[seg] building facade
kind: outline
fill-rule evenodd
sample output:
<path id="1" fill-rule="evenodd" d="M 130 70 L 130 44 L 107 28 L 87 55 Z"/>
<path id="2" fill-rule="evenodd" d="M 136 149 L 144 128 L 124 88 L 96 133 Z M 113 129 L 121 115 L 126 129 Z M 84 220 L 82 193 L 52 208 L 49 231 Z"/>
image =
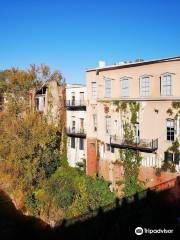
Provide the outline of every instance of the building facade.
<path id="1" fill-rule="evenodd" d="M 86 140 L 86 88 L 85 86 L 78 84 L 67 84 L 66 89 L 66 119 L 67 119 L 66 123 L 67 145 L 67 155 L 68 161 L 70 166 L 75 167 L 79 166 L 84 167 L 85 167 L 86 155 L 87 150 L 86 145 L 87 145 Z"/>
<path id="2" fill-rule="evenodd" d="M 96 173 L 115 184 L 117 180 L 122 178 L 123 172 L 122 166 L 115 163 L 120 160 L 119 149 L 132 149 L 138 151 L 142 155 L 141 170 L 144 179 L 149 176 L 148 181 L 153 181 L 153 175 L 148 173 L 149 171 L 153 172 L 155 168 L 160 168 L 165 161 L 172 164 L 178 173 L 180 169 L 179 158 L 179 153 L 173 152 L 172 147 L 175 142 L 180 140 L 180 57 L 173 57 L 164 59 L 126 63 L 121 63 L 107 67 L 102 61 L 99 67 L 86 70 L 87 90 L 87 117 L 88 121 L 87 136 L 87 173 L 90 175 Z M 136 119 L 133 125 L 133 142 L 127 142 L 124 126 L 125 119 L 130 122 L 132 118 L 132 114 L 136 114 Z M 126 105 L 126 109 L 122 108 Z M 134 112 L 136 107 L 136 113 Z"/>

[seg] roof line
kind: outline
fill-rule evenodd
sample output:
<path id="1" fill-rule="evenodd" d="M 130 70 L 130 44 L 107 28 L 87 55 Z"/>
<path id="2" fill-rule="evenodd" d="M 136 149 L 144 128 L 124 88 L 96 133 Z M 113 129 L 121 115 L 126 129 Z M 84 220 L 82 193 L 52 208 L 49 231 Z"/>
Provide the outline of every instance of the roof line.
<path id="1" fill-rule="evenodd" d="M 116 65 L 111 65 L 100 68 L 99 67 L 95 68 L 86 69 L 86 72 L 94 71 L 101 72 L 99 71 L 104 71 L 113 69 L 117 69 L 131 67 L 139 66 L 144 65 L 157 63 L 172 61 L 176 61 L 176 60 L 180 61 L 180 56 L 173 56 L 175 57 L 164 58 L 152 60 L 139 62 L 127 63 Z"/>

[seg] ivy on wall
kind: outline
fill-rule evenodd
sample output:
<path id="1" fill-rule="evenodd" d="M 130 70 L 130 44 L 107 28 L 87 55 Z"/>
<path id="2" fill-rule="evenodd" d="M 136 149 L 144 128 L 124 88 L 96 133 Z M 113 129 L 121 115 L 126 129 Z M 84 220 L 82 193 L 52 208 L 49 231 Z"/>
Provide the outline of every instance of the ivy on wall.
<path id="1" fill-rule="evenodd" d="M 124 172 L 124 177 L 123 182 L 124 186 L 123 191 L 125 196 L 130 196 L 135 193 L 142 190 L 142 186 L 140 184 L 138 180 L 139 169 L 142 158 L 139 152 L 131 149 L 120 149 L 119 151 L 121 162 L 123 166 Z M 121 114 L 121 118 L 123 123 L 123 126 L 124 136 L 126 143 L 132 144 L 134 141 L 134 129 L 138 119 L 138 114 L 140 109 L 140 105 L 138 102 L 132 101 L 134 102 L 122 101 L 113 101 L 113 104 L 116 108 L 116 112 L 118 112 Z"/>

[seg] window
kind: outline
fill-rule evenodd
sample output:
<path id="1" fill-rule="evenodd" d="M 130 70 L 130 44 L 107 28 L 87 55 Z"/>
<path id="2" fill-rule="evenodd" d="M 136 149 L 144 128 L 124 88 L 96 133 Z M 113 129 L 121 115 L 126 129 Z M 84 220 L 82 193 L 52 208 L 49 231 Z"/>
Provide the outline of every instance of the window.
<path id="1" fill-rule="evenodd" d="M 105 79 L 105 96 L 106 98 L 110 98 L 111 96 L 111 80 L 107 79 Z"/>
<path id="2" fill-rule="evenodd" d="M 84 140 L 85 139 L 81 138 L 79 140 L 79 150 L 84 150 Z"/>
<path id="3" fill-rule="evenodd" d="M 45 97 L 43 96 L 38 96 L 40 97 L 36 97 L 35 101 L 36 101 L 35 105 L 36 103 L 36 110 L 39 111 L 43 111 L 45 106 Z"/>
<path id="4" fill-rule="evenodd" d="M 75 132 L 75 128 L 76 124 L 75 118 L 76 117 L 72 116 L 72 130 L 71 128 L 72 132 Z"/>
<path id="5" fill-rule="evenodd" d="M 72 94 L 72 106 L 75 106 L 75 92 L 70 93 Z"/>
<path id="6" fill-rule="evenodd" d="M 121 94 L 124 98 L 125 97 L 129 96 L 129 79 L 127 78 L 122 78 L 121 81 Z"/>
<path id="7" fill-rule="evenodd" d="M 97 131 L 97 114 L 93 114 L 93 131 Z"/>
<path id="8" fill-rule="evenodd" d="M 71 137 L 71 148 L 75 148 L 75 137 Z"/>
<path id="9" fill-rule="evenodd" d="M 39 110 L 39 98 L 35 98 L 36 111 L 37 110 Z"/>
<path id="10" fill-rule="evenodd" d="M 106 151 L 110 151 L 110 144 L 106 144 Z"/>
<path id="11" fill-rule="evenodd" d="M 180 153 L 175 153 L 174 156 L 174 163 L 178 165 L 180 161 Z"/>
<path id="12" fill-rule="evenodd" d="M 111 147 L 111 153 L 114 153 L 114 147 Z"/>
<path id="13" fill-rule="evenodd" d="M 178 153 L 171 153 L 167 151 L 165 152 L 164 153 L 164 161 L 167 162 L 173 162 L 178 165 L 179 165 L 180 159 L 180 154 Z"/>
<path id="14" fill-rule="evenodd" d="M 110 134 L 111 128 L 111 117 L 110 116 L 106 116 L 105 119 L 105 129 L 107 134 Z"/>
<path id="15" fill-rule="evenodd" d="M 167 75 L 162 75 L 161 78 L 161 95 L 166 96 L 170 96 L 172 93 L 172 82 L 171 75 L 169 74 L 165 74 Z"/>
<path id="16" fill-rule="evenodd" d="M 84 118 L 80 118 L 80 132 L 83 133 L 84 133 Z"/>
<path id="17" fill-rule="evenodd" d="M 80 105 L 83 105 L 84 103 L 84 92 L 80 92 Z"/>
<path id="18" fill-rule="evenodd" d="M 170 141 L 174 141 L 175 130 L 174 127 L 175 123 L 174 125 L 174 120 L 173 119 L 169 119 L 166 121 L 167 135 L 167 140 Z"/>
<path id="19" fill-rule="evenodd" d="M 173 161 L 173 153 L 168 152 L 164 152 L 164 160 L 165 162 L 172 161 Z"/>
<path id="20" fill-rule="evenodd" d="M 140 79 L 140 96 L 150 96 L 150 77 L 146 76 L 142 77 Z"/>
<path id="21" fill-rule="evenodd" d="M 92 97 L 94 100 L 97 99 L 97 89 L 96 82 L 92 82 Z"/>
<path id="22" fill-rule="evenodd" d="M 100 158 L 104 159 L 105 155 L 105 146 L 106 145 L 102 144 L 100 146 Z"/>

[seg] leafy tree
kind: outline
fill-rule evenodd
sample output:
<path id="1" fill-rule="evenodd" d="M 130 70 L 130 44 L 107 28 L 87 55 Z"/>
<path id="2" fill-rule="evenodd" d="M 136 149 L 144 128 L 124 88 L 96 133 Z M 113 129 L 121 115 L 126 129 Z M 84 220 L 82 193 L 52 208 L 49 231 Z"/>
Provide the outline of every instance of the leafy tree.
<path id="1" fill-rule="evenodd" d="M 33 88 L 37 88 L 44 82 L 48 80 L 54 80 L 61 82 L 62 78 L 60 73 L 56 71 L 50 74 L 50 68 L 43 64 L 39 67 L 32 65 L 29 70 L 23 71 L 15 68 L 5 71 L 0 77 L 0 86 L 6 99 L 5 104 L 5 110 L 0 116 L 0 183 L 3 183 L 6 191 L 16 200 L 17 194 L 22 196 L 21 201 L 28 212 L 35 216 L 39 216 L 46 221 L 53 220 L 59 220 L 65 216 L 76 216 L 98 208 L 114 201 L 115 195 L 109 191 L 108 184 L 102 179 L 98 179 L 86 176 L 83 172 L 77 169 L 69 167 L 67 161 L 66 153 L 62 147 L 61 141 L 66 141 L 65 137 L 62 133 L 60 127 L 48 122 L 46 118 L 37 113 L 31 113 L 29 103 L 29 91 Z"/>

